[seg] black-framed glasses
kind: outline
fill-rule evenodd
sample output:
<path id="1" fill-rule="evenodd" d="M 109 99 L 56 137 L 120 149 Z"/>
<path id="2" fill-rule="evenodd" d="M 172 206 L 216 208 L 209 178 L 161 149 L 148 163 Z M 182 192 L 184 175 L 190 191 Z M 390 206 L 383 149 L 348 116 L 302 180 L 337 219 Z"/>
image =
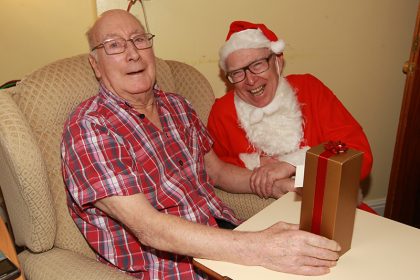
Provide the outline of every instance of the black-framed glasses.
<path id="1" fill-rule="evenodd" d="M 260 74 L 268 70 L 270 65 L 269 66 L 269 62 L 274 53 L 271 53 L 268 57 L 257 60 L 244 67 L 231 71 L 226 74 L 226 78 L 227 78 L 229 82 L 233 84 L 241 82 L 246 79 L 246 70 L 249 70 L 251 73 L 256 74 Z"/>
<path id="2" fill-rule="evenodd" d="M 104 41 L 90 50 L 93 51 L 100 48 L 104 48 L 107 55 L 111 55 L 118 54 L 125 52 L 127 45 L 127 41 L 131 41 L 135 47 L 139 50 L 151 48 L 153 45 L 153 38 L 156 36 L 150 33 L 146 33 L 144 34 L 136 35 L 129 39 L 125 39 L 120 37 L 108 39 Z"/>

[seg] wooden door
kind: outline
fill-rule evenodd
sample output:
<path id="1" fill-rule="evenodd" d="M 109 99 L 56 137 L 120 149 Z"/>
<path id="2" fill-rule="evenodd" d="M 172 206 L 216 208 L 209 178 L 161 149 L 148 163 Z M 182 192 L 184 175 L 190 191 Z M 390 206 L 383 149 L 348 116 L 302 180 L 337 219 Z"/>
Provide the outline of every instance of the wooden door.
<path id="1" fill-rule="evenodd" d="M 410 56 L 410 60 L 404 65 L 404 72 L 406 75 L 406 80 L 395 147 L 385 211 L 385 217 L 413 226 L 420 228 L 420 54 L 420 4 L 419 4 L 417 17 Z"/>

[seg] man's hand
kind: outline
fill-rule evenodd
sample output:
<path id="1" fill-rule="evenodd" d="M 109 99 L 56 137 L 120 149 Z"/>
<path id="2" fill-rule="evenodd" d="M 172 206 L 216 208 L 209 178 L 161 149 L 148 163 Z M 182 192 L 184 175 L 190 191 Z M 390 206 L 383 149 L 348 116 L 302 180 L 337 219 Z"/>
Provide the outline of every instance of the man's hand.
<path id="1" fill-rule="evenodd" d="M 267 156 L 260 156 L 260 166 L 265 166 L 263 165 L 274 163 L 278 163 L 279 161 L 279 160 L 273 157 Z"/>
<path id="2" fill-rule="evenodd" d="M 259 256 L 262 260 L 258 261 L 260 265 L 273 270 L 296 274 L 309 275 L 320 275 L 328 273 L 331 267 L 335 266 L 339 257 L 338 253 L 341 249 L 338 243 L 332 240 L 304 231 L 298 230 L 298 225 L 289 224 L 283 222 L 279 222 L 267 229 L 260 232 L 261 236 L 256 246 L 261 246 Z"/>
<path id="3" fill-rule="evenodd" d="M 295 172 L 295 167 L 288 163 L 279 161 L 281 162 L 276 162 L 268 163 L 253 170 L 250 179 L 250 187 L 252 192 L 263 198 L 274 197 L 278 198 L 289 191 L 293 191 L 294 187 L 294 183 L 290 178 Z M 288 180 L 284 180 L 280 182 L 276 185 L 274 185 L 275 181 L 283 179 L 290 179 Z"/>
<path id="4" fill-rule="evenodd" d="M 286 178 L 284 179 L 280 179 L 276 181 L 273 183 L 272 192 L 270 196 L 271 197 L 276 199 L 281 197 L 287 193 L 290 192 L 298 192 L 300 195 L 299 188 L 295 188 L 295 183 L 294 179 L 290 178 Z"/>

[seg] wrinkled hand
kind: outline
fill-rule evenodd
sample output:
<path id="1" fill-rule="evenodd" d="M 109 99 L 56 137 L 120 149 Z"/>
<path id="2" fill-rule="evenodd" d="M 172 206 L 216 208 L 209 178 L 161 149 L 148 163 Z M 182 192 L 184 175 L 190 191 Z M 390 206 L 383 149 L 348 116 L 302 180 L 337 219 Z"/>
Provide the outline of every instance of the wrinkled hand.
<path id="1" fill-rule="evenodd" d="M 298 192 L 299 195 L 300 193 L 300 188 L 295 188 L 295 180 L 291 178 L 286 178 L 284 179 L 280 179 L 276 181 L 273 183 L 272 192 L 269 196 L 270 197 L 276 198 L 276 199 L 281 197 L 287 193 L 290 192 Z"/>
<path id="2" fill-rule="evenodd" d="M 279 160 L 273 157 L 267 156 L 260 156 L 260 166 L 262 166 L 273 163 L 279 163 Z"/>
<path id="3" fill-rule="evenodd" d="M 335 266 L 339 257 L 338 253 L 341 249 L 338 243 L 330 239 L 307 232 L 299 230 L 297 225 L 280 222 L 261 232 L 261 236 L 257 246 L 262 246 L 256 250 L 261 249 L 260 254 L 258 254 L 260 265 L 273 270 L 296 274 L 307 275 L 320 275 L 328 273 L 331 267 Z"/>
<path id="4" fill-rule="evenodd" d="M 284 162 L 275 162 L 271 163 L 268 163 L 253 170 L 253 171 L 250 177 L 250 187 L 252 192 L 263 198 L 274 197 L 275 194 L 280 196 L 287 192 L 291 190 L 294 184 L 291 183 L 290 178 L 295 172 L 295 167 L 288 163 Z M 282 179 L 290 179 L 279 183 L 278 185 L 274 185 L 275 181 Z"/>

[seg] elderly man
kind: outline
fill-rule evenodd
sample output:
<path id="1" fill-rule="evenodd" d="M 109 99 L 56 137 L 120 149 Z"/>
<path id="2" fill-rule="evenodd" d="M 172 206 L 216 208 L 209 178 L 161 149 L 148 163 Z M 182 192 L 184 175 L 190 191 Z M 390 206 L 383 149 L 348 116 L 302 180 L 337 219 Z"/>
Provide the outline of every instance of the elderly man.
<path id="1" fill-rule="evenodd" d="M 140 279 L 201 279 L 204 275 L 195 271 L 192 262 L 192 257 L 197 257 L 232 262 L 247 265 L 259 265 L 275 270 L 299 274 L 315 275 L 327 273 L 330 267 L 335 265 L 340 247 L 335 241 L 298 230 L 297 226 L 280 222 L 265 230 L 258 232 L 242 232 L 218 228 L 218 222 L 236 225 L 240 223 L 232 211 L 215 195 L 212 184 L 216 184 L 228 191 L 240 193 L 251 193 L 249 183 L 250 171 L 223 162 L 213 153 L 211 138 L 189 103 L 179 95 L 162 91 L 156 86 L 155 73 L 155 58 L 152 47 L 153 35 L 146 33 L 140 22 L 133 15 L 121 10 L 111 10 L 103 14 L 87 33 L 91 50 L 89 61 L 100 83 L 99 94 L 78 105 L 65 124 L 62 141 L 62 159 L 63 175 L 67 188 L 69 211 L 78 227 L 96 253 L 99 260 Z"/>
<path id="2" fill-rule="evenodd" d="M 272 183 L 277 180 L 289 185 L 297 165 L 303 165 L 307 148 L 329 141 L 343 141 L 350 147 L 364 152 L 361 179 L 367 178 L 372 166 L 372 155 L 368 141 L 361 127 L 332 92 L 321 82 L 310 74 L 282 76 L 284 42 L 263 24 L 256 24 L 244 21 L 233 21 L 230 27 L 226 41 L 220 50 L 220 65 L 233 89 L 216 101 L 212 108 L 208 122 L 208 128 L 215 141 L 213 148 L 215 152 L 222 160 L 254 171 L 251 180 L 252 191 L 263 197 L 275 196 Z M 372 211 L 367 205 L 362 204 L 361 208 Z"/>

